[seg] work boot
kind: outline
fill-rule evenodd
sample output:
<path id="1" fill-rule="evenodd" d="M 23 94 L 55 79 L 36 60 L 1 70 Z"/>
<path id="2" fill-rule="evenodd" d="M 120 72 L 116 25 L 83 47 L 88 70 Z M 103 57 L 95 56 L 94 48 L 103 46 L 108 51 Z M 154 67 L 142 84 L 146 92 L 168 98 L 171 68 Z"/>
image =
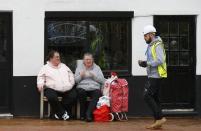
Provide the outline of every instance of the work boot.
<path id="1" fill-rule="evenodd" d="M 155 123 L 151 125 L 144 127 L 147 129 L 151 129 L 155 130 L 163 128 L 162 127 L 162 125 L 157 127 L 154 127 L 154 125 Z"/>
<path id="2" fill-rule="evenodd" d="M 156 120 L 155 128 L 156 127 L 158 127 L 163 125 L 167 120 L 164 116 L 162 119 L 158 120 Z"/>
<path id="3" fill-rule="evenodd" d="M 156 120 L 154 124 L 151 125 L 146 127 L 146 129 L 160 129 L 165 122 L 167 121 L 165 117 L 161 118 L 163 119 L 157 120 Z"/>

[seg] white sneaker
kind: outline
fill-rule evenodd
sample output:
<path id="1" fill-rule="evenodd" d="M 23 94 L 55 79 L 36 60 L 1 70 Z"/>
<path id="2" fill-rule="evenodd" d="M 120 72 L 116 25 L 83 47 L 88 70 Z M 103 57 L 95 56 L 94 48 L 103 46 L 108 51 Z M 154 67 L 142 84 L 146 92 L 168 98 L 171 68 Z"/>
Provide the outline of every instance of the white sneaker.
<path id="1" fill-rule="evenodd" d="M 57 114 L 54 114 L 54 118 L 59 120 L 59 116 L 58 118 Z"/>
<path id="2" fill-rule="evenodd" d="M 65 120 L 68 120 L 69 118 L 69 116 L 67 112 L 65 110 L 65 112 L 62 117 L 64 121 Z"/>

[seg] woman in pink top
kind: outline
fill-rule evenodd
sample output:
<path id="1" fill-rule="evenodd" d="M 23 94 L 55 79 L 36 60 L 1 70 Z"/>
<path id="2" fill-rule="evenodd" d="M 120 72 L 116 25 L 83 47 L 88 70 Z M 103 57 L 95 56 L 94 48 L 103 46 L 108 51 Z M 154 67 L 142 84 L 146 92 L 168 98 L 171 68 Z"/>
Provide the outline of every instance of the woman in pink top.
<path id="1" fill-rule="evenodd" d="M 72 72 L 65 64 L 61 63 L 60 59 L 60 55 L 59 52 L 55 51 L 50 51 L 48 55 L 48 59 L 47 64 L 44 65 L 41 69 L 38 75 L 37 80 L 37 86 L 40 93 L 44 88 L 44 94 L 47 98 L 51 106 L 52 110 L 54 114 L 54 118 L 66 120 L 69 119 L 69 115 L 71 114 L 71 110 L 72 106 L 76 103 L 76 91 L 73 87 L 75 83 L 74 76 Z M 62 96 L 62 102 L 58 102 L 58 96 Z"/>

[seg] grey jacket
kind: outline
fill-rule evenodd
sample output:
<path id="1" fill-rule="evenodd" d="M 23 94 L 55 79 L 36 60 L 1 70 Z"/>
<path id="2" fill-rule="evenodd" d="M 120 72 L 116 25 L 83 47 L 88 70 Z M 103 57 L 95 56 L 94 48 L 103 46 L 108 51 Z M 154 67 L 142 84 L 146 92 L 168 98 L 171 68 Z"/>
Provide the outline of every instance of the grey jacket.
<path id="1" fill-rule="evenodd" d="M 162 46 L 163 46 L 163 44 L 162 39 L 158 36 L 154 39 L 156 40 L 154 40 L 149 44 L 148 45 L 146 53 L 145 53 L 147 57 L 147 74 L 149 78 L 161 78 L 158 73 L 157 68 L 160 64 L 161 66 L 165 60 L 165 53 Z M 162 44 L 158 44 L 156 47 L 156 54 L 157 58 L 154 62 L 153 57 L 151 51 L 151 47 L 152 47 L 154 43 L 157 43 L 155 42 L 159 42 Z"/>
<path id="2" fill-rule="evenodd" d="M 105 79 L 101 70 L 99 66 L 94 63 L 92 67 L 90 69 L 86 69 L 83 63 L 81 63 L 81 64 L 77 66 L 75 73 L 75 81 L 77 84 L 77 88 L 81 88 L 87 91 L 93 91 L 91 90 L 101 89 L 101 88 L 103 85 L 105 81 Z M 84 70 L 88 73 L 84 73 L 87 74 L 82 77 L 80 76 L 80 72 L 82 71 Z M 89 74 L 91 73 L 95 74 L 93 75 Z"/>

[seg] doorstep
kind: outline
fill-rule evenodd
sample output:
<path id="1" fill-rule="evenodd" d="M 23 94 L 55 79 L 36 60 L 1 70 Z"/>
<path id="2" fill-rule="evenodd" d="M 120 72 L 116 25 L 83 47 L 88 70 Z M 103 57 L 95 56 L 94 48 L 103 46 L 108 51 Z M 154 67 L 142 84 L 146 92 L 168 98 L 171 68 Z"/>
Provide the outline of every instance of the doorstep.
<path id="1" fill-rule="evenodd" d="M 194 109 L 190 108 L 191 109 L 163 109 L 162 111 L 164 115 L 169 116 L 197 116 L 198 114 Z"/>
<path id="2" fill-rule="evenodd" d="M 4 118 L 8 119 L 13 118 L 13 115 L 10 113 L 1 113 L 0 116 L 0 118 Z"/>

